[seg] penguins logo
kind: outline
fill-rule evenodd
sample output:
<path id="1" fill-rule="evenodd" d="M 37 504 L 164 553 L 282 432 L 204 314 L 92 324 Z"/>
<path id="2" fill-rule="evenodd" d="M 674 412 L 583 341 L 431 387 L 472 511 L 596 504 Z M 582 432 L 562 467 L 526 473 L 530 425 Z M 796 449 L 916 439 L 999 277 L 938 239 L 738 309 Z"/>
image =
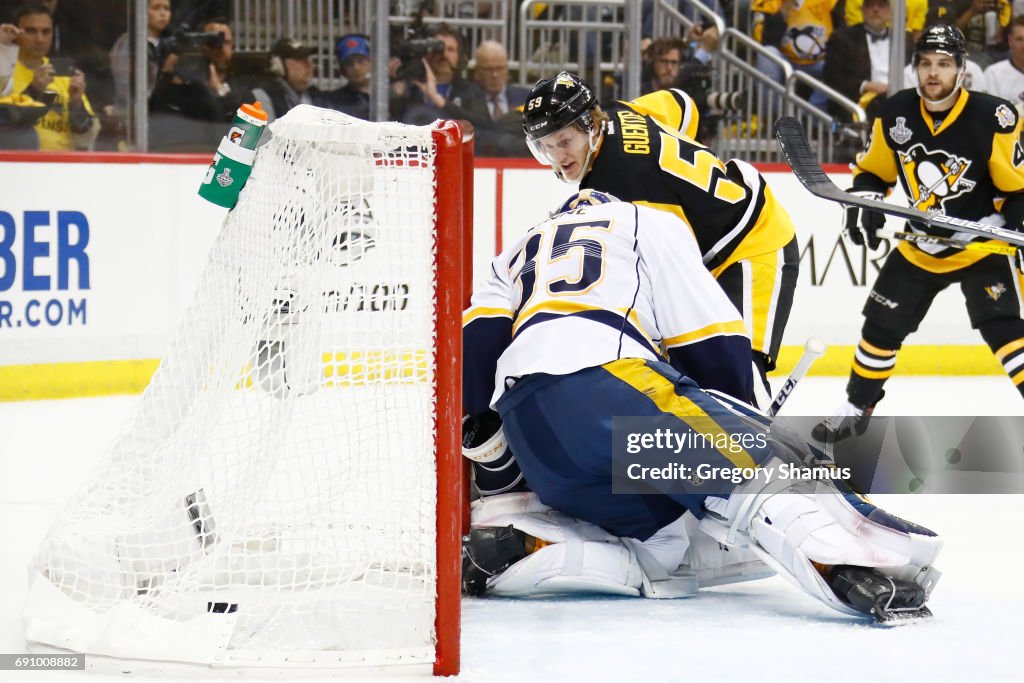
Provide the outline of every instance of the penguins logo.
<path id="1" fill-rule="evenodd" d="M 1006 286 L 1002 283 L 994 283 L 996 284 L 983 288 L 989 298 L 996 302 L 1007 290 Z"/>
<path id="2" fill-rule="evenodd" d="M 970 160 L 960 157 L 956 157 L 942 151 L 930 152 L 918 143 L 905 152 L 898 152 L 901 166 L 909 188 L 913 207 L 925 211 L 943 209 L 945 201 L 961 194 L 971 191 L 976 185 L 975 181 L 968 180 L 964 177 L 971 164 Z"/>
<path id="3" fill-rule="evenodd" d="M 798 58 L 816 60 L 824 51 L 824 27 L 812 25 L 798 27 L 791 27 L 786 33 L 783 40 L 784 44 L 788 43 L 794 53 Z"/>

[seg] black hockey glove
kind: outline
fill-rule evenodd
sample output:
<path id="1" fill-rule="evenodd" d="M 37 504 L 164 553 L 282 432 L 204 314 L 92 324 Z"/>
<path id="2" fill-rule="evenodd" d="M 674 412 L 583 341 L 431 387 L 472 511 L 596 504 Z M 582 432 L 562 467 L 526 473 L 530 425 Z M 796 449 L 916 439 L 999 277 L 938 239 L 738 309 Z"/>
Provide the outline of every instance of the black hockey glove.
<path id="1" fill-rule="evenodd" d="M 864 245 L 866 241 L 871 250 L 877 249 L 881 241 L 878 235 L 878 230 L 884 226 L 886 218 L 884 214 L 876 210 L 851 206 L 847 206 L 844 229 L 853 243 L 858 246 Z M 872 199 L 881 201 L 884 196 L 880 193 L 872 191 L 850 189 L 850 194 L 868 199 Z M 858 226 L 858 215 L 860 219 Z"/>

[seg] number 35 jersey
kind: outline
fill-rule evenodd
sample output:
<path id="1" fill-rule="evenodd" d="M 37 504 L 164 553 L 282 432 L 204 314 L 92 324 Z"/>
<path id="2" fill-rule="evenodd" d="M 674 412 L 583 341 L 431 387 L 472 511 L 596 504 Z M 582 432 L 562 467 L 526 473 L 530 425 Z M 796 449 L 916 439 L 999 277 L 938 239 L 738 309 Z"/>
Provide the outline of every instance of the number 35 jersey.
<path id="1" fill-rule="evenodd" d="M 520 241 L 492 261 L 490 280 L 473 295 L 471 305 L 464 315 L 464 406 L 468 414 L 479 414 L 495 403 L 506 389 L 508 380 L 536 373 L 564 375 L 624 358 L 666 360 L 704 388 L 717 389 L 747 401 L 752 393 L 751 348 L 739 313 L 703 266 L 696 241 L 681 220 L 662 211 L 616 201 L 562 213 L 534 227 Z"/>

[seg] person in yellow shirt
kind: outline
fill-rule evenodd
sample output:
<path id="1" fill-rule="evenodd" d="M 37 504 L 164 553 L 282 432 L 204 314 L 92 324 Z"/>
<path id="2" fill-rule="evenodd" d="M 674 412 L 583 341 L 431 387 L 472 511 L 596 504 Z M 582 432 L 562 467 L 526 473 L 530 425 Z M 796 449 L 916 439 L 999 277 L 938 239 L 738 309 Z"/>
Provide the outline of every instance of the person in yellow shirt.
<path id="1" fill-rule="evenodd" d="M 906 8 L 906 31 L 912 34 L 915 41 L 924 29 L 926 16 L 929 8 L 928 0 L 904 0 Z M 863 23 L 863 0 L 846 0 L 844 12 L 847 26 L 852 26 Z"/>
<path id="2" fill-rule="evenodd" d="M 752 36 L 765 47 L 767 51 L 789 62 L 794 70 L 803 72 L 820 80 L 823 78 L 826 45 L 835 26 L 842 24 L 842 12 L 837 0 L 754 0 L 751 4 L 752 20 Z M 780 84 L 784 81 L 784 70 L 777 62 L 759 53 L 755 59 L 755 66 L 759 72 Z M 827 105 L 827 96 L 821 91 L 812 90 L 808 101 L 823 110 Z"/>
<path id="3" fill-rule="evenodd" d="M 25 5 L 15 14 L 15 24 L 20 31 L 17 39 L 19 50 L 18 60 L 13 73 L 13 93 L 46 104 L 50 109 L 35 125 L 40 150 L 59 151 L 90 149 L 99 131 L 99 123 L 87 98 L 85 76 L 79 69 L 72 69 L 67 73 L 59 75 L 47 56 L 52 46 L 53 38 L 53 20 L 44 5 Z"/>

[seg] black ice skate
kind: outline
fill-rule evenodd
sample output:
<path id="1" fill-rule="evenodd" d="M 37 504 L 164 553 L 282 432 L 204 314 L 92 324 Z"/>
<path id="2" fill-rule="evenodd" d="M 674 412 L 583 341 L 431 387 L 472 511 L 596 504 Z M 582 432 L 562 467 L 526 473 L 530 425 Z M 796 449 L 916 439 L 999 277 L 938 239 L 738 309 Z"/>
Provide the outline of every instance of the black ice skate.
<path id="1" fill-rule="evenodd" d="M 462 540 L 462 587 L 464 594 L 472 596 L 481 595 L 487 590 L 487 580 L 498 575 L 523 558 L 549 544 L 509 525 L 505 527 L 475 527 Z"/>
<path id="2" fill-rule="evenodd" d="M 813 439 L 821 443 L 841 441 L 854 435 L 861 435 L 867 430 L 870 416 L 873 412 L 874 407 L 863 408 L 846 401 L 839 407 L 834 415 L 817 424 L 812 430 L 811 435 Z"/>

